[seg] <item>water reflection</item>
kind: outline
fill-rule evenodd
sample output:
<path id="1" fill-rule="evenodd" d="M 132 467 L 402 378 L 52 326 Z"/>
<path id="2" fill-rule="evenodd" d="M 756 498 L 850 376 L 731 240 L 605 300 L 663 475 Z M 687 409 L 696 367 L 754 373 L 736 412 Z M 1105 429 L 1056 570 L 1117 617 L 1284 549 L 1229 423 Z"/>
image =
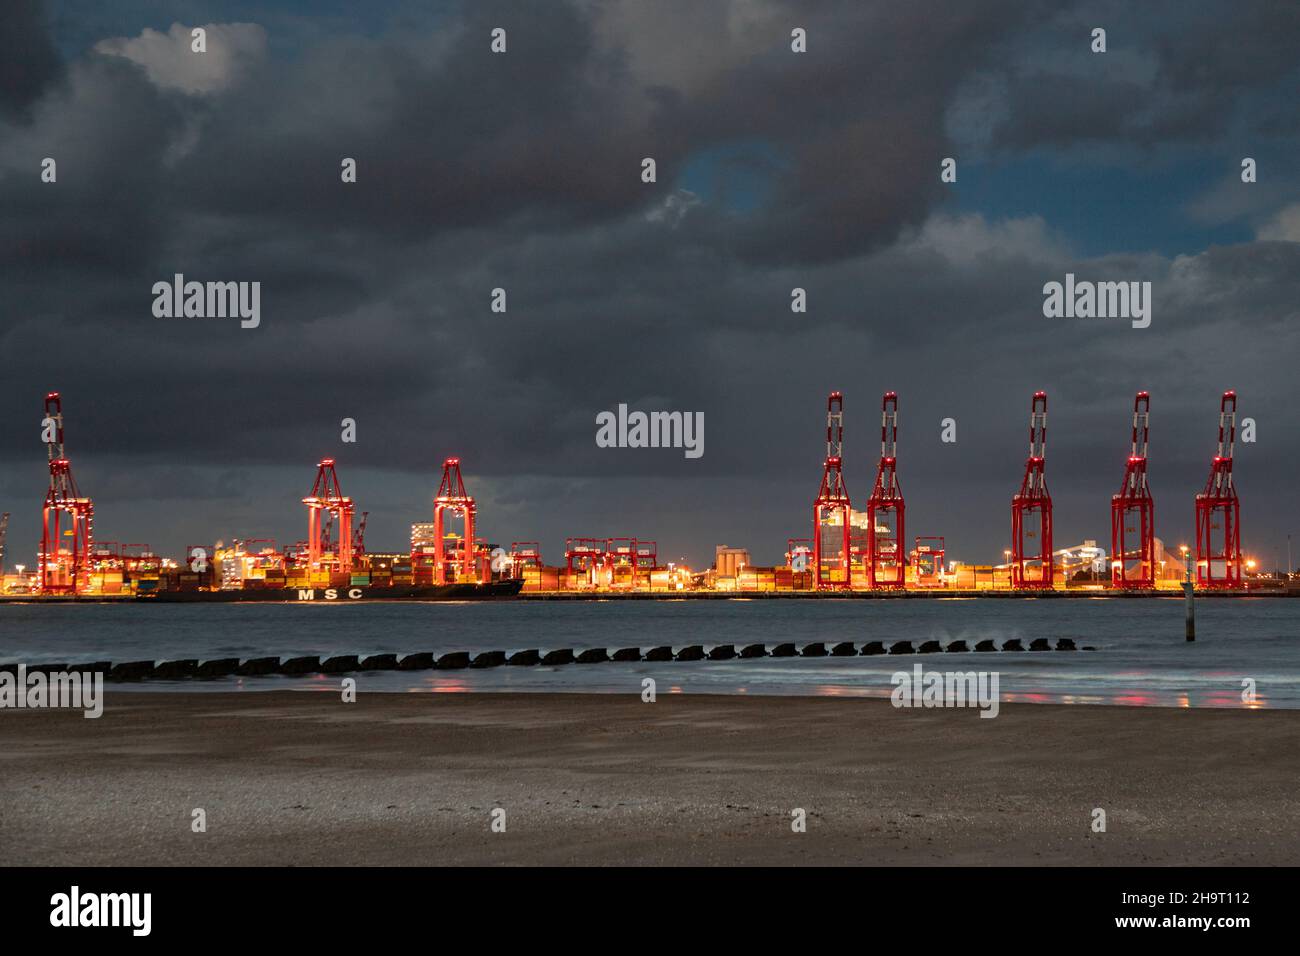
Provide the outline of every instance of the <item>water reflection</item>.
<path id="1" fill-rule="evenodd" d="M 360 692 L 463 693 L 469 691 L 637 694 L 645 677 L 655 678 L 662 693 L 774 695 L 885 698 L 892 692 L 891 675 L 921 663 L 925 670 L 998 672 L 1003 702 L 1264 710 L 1300 708 L 1300 600 L 1237 599 L 1207 602 L 1198 610 L 1200 631 L 1195 645 L 1182 639 L 1181 600 L 988 601 L 971 597 L 919 601 L 722 601 L 422 603 L 349 605 L 321 612 L 320 607 L 294 604 L 132 607 L 14 605 L 0 609 L 0 662 L 165 660 L 350 655 L 506 651 L 632 645 L 701 645 L 807 643 L 831 633 L 861 645 L 873 640 L 966 642 L 972 650 L 923 656 L 759 658 L 735 661 L 610 663 L 592 667 L 505 667 L 458 671 L 385 671 L 354 674 Z M 316 675 L 108 685 L 108 690 L 176 692 L 290 690 L 339 693 L 341 676 Z M 1081 648 L 1078 653 L 976 653 L 976 643 L 1069 637 Z M 1253 677 L 1267 694 L 1243 701 L 1243 678 Z"/>

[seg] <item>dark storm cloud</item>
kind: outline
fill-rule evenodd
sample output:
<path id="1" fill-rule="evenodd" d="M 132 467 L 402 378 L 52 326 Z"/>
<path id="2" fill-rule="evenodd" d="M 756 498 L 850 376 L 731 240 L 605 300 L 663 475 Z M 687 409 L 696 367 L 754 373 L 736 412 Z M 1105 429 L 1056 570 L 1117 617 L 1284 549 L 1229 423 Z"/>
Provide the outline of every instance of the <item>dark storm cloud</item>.
<path id="1" fill-rule="evenodd" d="M 1295 87 L 1300 78 L 1300 6 L 1268 0 L 1196 4 L 1165 0 L 1138 5 L 1119 2 L 1071 5 L 1044 24 L 1004 44 L 989 69 L 1004 80 L 1005 114 L 992 132 L 996 143 L 1009 150 L 1103 144 L 1167 150 L 1191 143 L 1209 144 L 1229 132 L 1247 139 L 1258 134 L 1294 136 L 1300 128 L 1293 105 Z M 1091 53 L 1092 29 L 1107 30 L 1107 52 Z"/>
<path id="2" fill-rule="evenodd" d="M 10 0 L 3 10 L 3 27 L 0 31 L 0 117 L 22 120 L 30 106 L 60 73 L 61 64 L 44 18 L 40 0 Z"/>
<path id="3" fill-rule="evenodd" d="M 764 213 L 741 232 L 742 254 L 766 264 L 843 260 L 894 239 L 903 225 L 918 222 L 943 194 L 935 171 L 945 143 L 941 119 L 955 87 L 972 70 L 984 64 L 997 37 L 1013 33 L 1045 5 L 993 2 L 975 11 L 941 3 L 917 3 L 904 9 L 884 4 L 822 4 L 809 12 L 792 5 L 784 22 L 806 26 L 816 56 L 791 57 L 783 30 L 769 51 L 712 78 L 693 97 L 678 104 L 681 121 L 703 138 L 762 136 L 780 145 L 791 166 Z"/>
<path id="4" fill-rule="evenodd" d="M 441 34 L 382 41 L 339 39 L 322 44 L 291 64 L 268 63 L 230 94 L 206 121 L 203 144 L 177 165 L 174 180 L 194 204 L 213 211 L 288 225 L 363 231 L 390 243 L 523 216 L 552 228 L 619 213 L 646 200 L 634 172 L 647 147 L 647 128 L 654 116 L 624 111 L 617 93 L 627 85 L 616 56 L 595 50 L 588 23 L 569 5 L 515 5 L 507 16 L 487 4 L 469 4 L 464 17 Z M 345 156 L 356 157 L 363 172 L 357 189 L 339 191 L 339 161 Z M 487 46 L 490 29 L 503 21 L 511 27 L 509 55 L 493 55 Z"/>
<path id="5" fill-rule="evenodd" d="M 804 536 L 823 452 L 825 392 L 846 392 L 850 492 L 866 500 L 883 389 L 902 393 L 903 482 L 915 533 L 946 533 L 959 556 L 980 560 L 1002 548 L 1009 496 L 1019 482 L 1030 393 L 1051 391 L 1051 467 L 1061 541 L 1100 536 L 1122 462 L 1133 391 L 1152 390 L 1157 487 L 1169 493 L 1169 535 L 1188 523 L 1181 503 L 1203 479 L 1220 389 L 1236 386 L 1268 437 L 1244 452 L 1240 478 L 1260 507 L 1294 510 L 1282 486 L 1297 448 L 1285 425 L 1293 405 L 1300 242 L 1254 242 L 1186 256 L 1079 256 L 1048 221 L 946 213 L 937 162 L 955 151 L 945 121 L 975 82 L 1000 76 L 1006 125 L 992 125 L 994 147 L 1012 152 L 1091 139 L 1121 147 L 1176 135 L 1195 142 L 1262 115 L 1287 73 L 1281 44 L 1249 13 L 1231 25 L 1235 48 L 1206 46 L 1210 28 L 1237 7 L 1209 5 L 1167 37 L 1144 19 L 1150 63 L 1086 84 L 1065 54 L 1095 10 L 1016 4 L 632 3 L 465 4 L 436 27 L 369 37 L 311 33 L 294 56 L 247 54 L 209 92 L 187 93 L 126 58 L 88 51 L 26 101 L 26 118 L 0 122 L 0 278 L 5 288 L 3 490 L 15 541 L 30 538 L 45 452 L 36 440 L 41 394 L 58 386 L 67 399 L 69 448 L 104 535 L 169 547 L 235 534 L 301 537 L 301 507 L 316 458 L 333 454 L 378 543 L 397 546 L 426 509 L 441 457 L 461 455 L 488 534 L 501 541 L 541 538 L 552 554 L 565 534 L 640 534 L 696 561 L 717 541 L 746 545 L 773 561 L 789 535 Z M 595 413 L 619 405 L 706 412 L 705 458 L 688 462 L 678 451 L 612 452 L 594 446 Z M 1071 271 L 1090 278 L 1152 280 L 1154 325 L 1042 319 L 1042 285 Z M 263 283 L 263 325 L 152 318 L 150 286 L 175 274 Z M 700 154 L 736 143 L 758 144 L 768 188 L 752 210 L 682 190 L 679 177 Z M 40 158 L 59 157 L 59 184 L 39 183 Z M 510 53 L 489 53 L 488 30 L 508 27 Z M 809 54 L 789 53 L 791 26 L 808 27 Z M 959 419 L 957 446 L 937 442 L 941 418 Z M 358 420 L 359 444 L 338 443 L 341 418 Z M 341 157 L 358 159 L 359 183 L 339 183 Z M 641 157 L 658 159 L 659 183 L 640 182 Z M 1260 74 L 1240 69 L 1237 49 L 1258 51 Z M 792 287 L 808 290 L 809 313 L 790 312 Z M 489 312 L 492 288 L 507 289 L 509 313 Z"/>
<path id="6" fill-rule="evenodd" d="M 163 158 L 168 140 L 166 130 L 179 128 L 184 115 L 177 102 L 160 94 L 137 68 L 122 59 L 94 57 L 76 64 L 32 108 L 32 123 L 5 129 L 0 200 L 7 213 L 0 222 L 0 264 L 6 269 L 6 280 L 30 289 L 27 301 L 45 301 L 51 285 L 73 295 L 77 291 L 60 283 L 60 277 L 77 276 L 78 283 L 102 280 L 110 286 L 126 274 L 150 274 L 174 236 L 175 209 L 168 201 L 168 190 L 157 188 L 168 177 Z M 46 156 L 56 160 L 57 183 L 40 182 L 41 163 Z"/>

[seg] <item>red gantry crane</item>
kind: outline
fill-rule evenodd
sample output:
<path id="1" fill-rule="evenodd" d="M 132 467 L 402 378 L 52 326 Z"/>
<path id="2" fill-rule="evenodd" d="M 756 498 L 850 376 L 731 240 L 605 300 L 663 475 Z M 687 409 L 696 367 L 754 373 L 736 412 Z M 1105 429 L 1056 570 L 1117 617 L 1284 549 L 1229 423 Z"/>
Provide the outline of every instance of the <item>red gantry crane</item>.
<path id="1" fill-rule="evenodd" d="M 1154 505 L 1147 478 L 1147 465 L 1149 426 L 1149 392 L 1137 392 L 1134 403 L 1131 450 L 1120 492 L 1112 496 L 1112 586 L 1121 589 L 1150 589 L 1155 587 L 1154 518 Z"/>
<path id="2" fill-rule="evenodd" d="M 801 573 L 809 570 L 812 558 L 812 539 L 794 538 L 789 538 L 786 553 L 786 565 L 792 572 Z"/>
<path id="3" fill-rule="evenodd" d="M 1236 394 L 1230 390 L 1223 393 L 1221 404 L 1218 447 L 1204 491 L 1196 496 L 1196 579 L 1198 586 L 1214 589 L 1240 588 L 1243 584 L 1240 536 L 1240 507 L 1232 472 L 1235 440 Z"/>
<path id="4" fill-rule="evenodd" d="M 633 541 L 634 553 L 634 588 L 638 587 L 643 583 L 648 588 L 652 587 L 654 569 L 658 568 L 657 547 L 657 542 L 638 539 Z"/>
<path id="5" fill-rule="evenodd" d="M 820 490 L 814 503 L 813 544 L 814 548 L 813 561 L 814 587 L 818 589 L 851 589 L 850 548 L 850 528 L 851 504 L 842 474 L 843 401 L 841 392 L 831 392 L 828 400 L 827 423 L 827 453 Z"/>
<path id="6" fill-rule="evenodd" d="M 609 539 L 588 537 L 566 538 L 565 552 L 567 576 L 570 587 L 600 587 L 607 583 L 611 576 L 610 569 L 611 561 L 608 549 Z M 585 580 L 578 582 L 579 576 L 585 576 Z"/>
<path id="7" fill-rule="evenodd" d="M 1017 588 L 1048 589 L 1053 587 L 1052 503 L 1045 481 L 1045 463 L 1047 412 L 1047 397 L 1045 392 L 1037 391 L 1032 398 L 1030 426 L 1030 448 L 1020 492 L 1012 498 L 1012 586 Z"/>
<path id="8" fill-rule="evenodd" d="M 43 593 L 79 593 L 89 588 L 91 547 L 93 539 L 93 502 L 78 491 L 64 447 L 63 419 L 59 392 L 51 392 L 45 396 L 45 416 L 42 424 L 48 451 L 50 480 L 43 510 L 43 535 L 38 560 L 38 589 Z M 68 550 L 63 549 L 62 537 L 72 538 Z M 61 522 L 64 515 L 68 517 L 66 526 Z"/>
<path id="9" fill-rule="evenodd" d="M 361 519 L 354 533 L 352 550 L 354 557 L 365 554 L 365 548 L 364 537 L 365 529 L 368 518 L 368 511 L 361 513 Z"/>
<path id="10" fill-rule="evenodd" d="M 471 582 L 476 580 L 474 569 L 475 546 L 474 531 L 476 508 L 475 500 L 466 493 L 458 458 L 448 458 L 444 462 L 442 479 L 434 502 L 434 565 L 435 583 L 440 585 L 449 583 L 449 564 L 454 566 L 454 580 L 458 582 Z M 445 539 L 445 517 L 448 512 L 463 519 L 463 536 L 459 545 L 459 553 L 451 556 L 447 554 Z"/>
<path id="11" fill-rule="evenodd" d="M 516 571 L 525 567 L 541 568 L 543 563 L 540 553 L 540 542 L 512 542 L 510 550 L 510 559 Z"/>
<path id="12" fill-rule="evenodd" d="M 868 505 L 868 563 L 869 587 L 876 589 L 900 589 L 905 587 L 906 559 L 903 548 L 905 503 L 896 474 L 897 434 L 897 394 L 891 391 L 883 395 L 881 453 L 875 484 Z"/>
<path id="13" fill-rule="evenodd" d="M 354 506 L 352 499 L 343 495 L 336 473 L 334 459 L 325 459 L 318 463 L 318 472 L 310 495 L 302 500 L 309 510 L 308 549 L 308 564 L 311 571 L 320 570 L 327 551 L 334 552 L 337 573 L 350 573 L 352 567 L 353 547 L 352 521 Z M 322 521 L 323 513 L 326 520 L 331 516 L 338 521 L 337 543 L 325 543 L 332 538 Z"/>
<path id="14" fill-rule="evenodd" d="M 945 538 L 941 536 L 917 536 L 912 554 L 913 565 L 916 570 L 916 584 L 921 587 L 944 587 L 946 582 L 946 555 Z"/>

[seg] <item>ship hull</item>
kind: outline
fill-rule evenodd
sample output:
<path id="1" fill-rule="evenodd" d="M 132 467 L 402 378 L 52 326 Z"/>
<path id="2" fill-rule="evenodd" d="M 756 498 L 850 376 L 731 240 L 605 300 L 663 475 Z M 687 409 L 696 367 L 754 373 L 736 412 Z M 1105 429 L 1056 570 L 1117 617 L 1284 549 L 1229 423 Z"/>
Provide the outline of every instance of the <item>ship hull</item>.
<path id="1" fill-rule="evenodd" d="M 211 591 L 189 590 L 165 590 L 136 595 L 136 602 L 180 603 L 231 602 L 349 603 L 381 601 L 463 601 L 512 599 L 518 594 L 522 586 L 522 580 L 510 580 L 483 584 L 471 583 L 383 587 L 368 586 L 285 588 L 249 588 Z"/>

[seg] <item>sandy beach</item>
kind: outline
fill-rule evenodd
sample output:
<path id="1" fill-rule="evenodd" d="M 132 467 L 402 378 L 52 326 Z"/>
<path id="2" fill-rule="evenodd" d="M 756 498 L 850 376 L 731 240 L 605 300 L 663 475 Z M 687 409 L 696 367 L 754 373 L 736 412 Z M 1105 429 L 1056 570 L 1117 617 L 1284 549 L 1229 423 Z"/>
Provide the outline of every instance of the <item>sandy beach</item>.
<path id="1" fill-rule="evenodd" d="M 883 700 L 665 695 L 648 704 L 636 696 L 533 694 L 366 694 L 347 705 L 336 694 L 295 692 L 170 694 L 110 691 L 103 718 L 89 721 L 74 711 L 0 711 L 0 858 L 12 865 L 379 864 L 906 864 L 1294 864 L 1300 861 L 1300 800 L 1295 789 L 1300 713 L 1010 704 L 993 720 L 972 710 L 901 710 Z M 1107 833 L 1092 833 L 1093 808 L 1106 810 Z M 791 832 L 793 809 L 806 810 L 807 832 Z M 191 832 L 193 809 L 206 812 L 207 832 Z M 505 833 L 490 828 L 495 808 L 504 809 Z"/>

